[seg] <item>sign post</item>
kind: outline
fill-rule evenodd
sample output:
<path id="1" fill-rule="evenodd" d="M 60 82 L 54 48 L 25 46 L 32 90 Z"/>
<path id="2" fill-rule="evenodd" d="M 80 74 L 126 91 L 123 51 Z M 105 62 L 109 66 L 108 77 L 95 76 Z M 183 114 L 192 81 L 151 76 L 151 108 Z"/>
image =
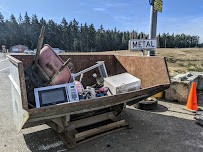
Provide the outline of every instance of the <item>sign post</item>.
<path id="1" fill-rule="evenodd" d="M 150 6 L 151 4 L 150 19 L 150 28 L 149 39 L 156 39 L 156 35 L 157 23 L 157 11 L 160 12 L 162 12 L 162 5 L 163 1 L 161 0 L 149 0 Z M 152 49 L 148 51 L 148 56 L 155 56 L 155 51 L 156 50 Z"/>

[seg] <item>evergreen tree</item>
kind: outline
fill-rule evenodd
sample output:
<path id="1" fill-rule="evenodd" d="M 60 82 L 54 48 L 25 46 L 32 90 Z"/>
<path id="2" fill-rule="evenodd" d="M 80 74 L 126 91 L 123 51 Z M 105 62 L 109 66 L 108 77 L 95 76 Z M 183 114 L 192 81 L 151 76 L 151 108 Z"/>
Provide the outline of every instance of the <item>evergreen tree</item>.
<path id="1" fill-rule="evenodd" d="M 10 22 L 6 22 L 8 23 L 7 26 L 10 33 L 9 34 L 10 46 L 18 44 L 20 42 L 18 38 L 19 32 L 19 28 L 18 24 L 14 15 L 11 15 L 10 18 Z"/>
<path id="2" fill-rule="evenodd" d="M 60 25 L 60 31 L 61 35 L 60 33 L 61 37 L 61 48 L 68 50 L 70 50 L 71 46 L 70 48 L 70 39 L 69 34 L 70 36 L 70 31 L 68 25 L 68 23 L 65 18 L 63 18 Z"/>
<path id="3" fill-rule="evenodd" d="M 6 30 L 7 26 L 5 25 L 4 18 L 4 17 L 1 13 L 0 11 L 0 44 L 3 45 L 7 45 L 6 33 L 7 29 Z"/>
<path id="4" fill-rule="evenodd" d="M 89 34 L 88 40 L 89 46 L 88 44 L 89 48 L 89 52 L 90 50 L 92 52 L 93 51 L 97 51 L 95 49 L 96 43 L 95 45 L 96 37 L 96 31 L 93 24 L 92 23 L 89 27 L 88 36 Z"/>
<path id="5" fill-rule="evenodd" d="M 60 34 L 58 26 L 53 20 L 49 20 L 47 23 L 46 33 L 47 37 L 46 42 L 52 46 L 55 47 L 59 47 L 60 43 L 60 37 L 59 33 Z"/>
<path id="6" fill-rule="evenodd" d="M 80 39 L 79 37 L 80 41 L 80 50 L 87 51 L 89 50 L 89 30 L 87 25 L 85 22 L 84 27 L 81 23 L 80 30 Z"/>
<path id="7" fill-rule="evenodd" d="M 27 46 L 27 47 L 31 48 L 31 36 L 30 38 L 31 30 L 30 18 L 27 13 L 26 11 L 22 24 L 23 30 L 23 39 L 22 44 Z"/>
<path id="8" fill-rule="evenodd" d="M 65 50 L 70 51 L 98 51 L 119 50 L 123 50 L 128 49 L 128 43 L 129 39 L 145 39 L 149 36 L 142 32 L 137 32 L 133 30 L 132 32 L 126 31 L 120 31 L 115 28 L 105 30 L 101 24 L 100 29 L 95 29 L 93 24 L 89 25 L 86 23 L 82 24 L 81 23 L 79 27 L 79 22 L 74 19 L 68 23 L 64 17 L 59 25 L 52 20 L 47 21 L 42 17 L 39 21 L 36 14 L 32 15 L 30 19 L 27 12 L 25 14 L 22 18 L 21 13 L 16 21 L 15 15 L 11 15 L 10 18 L 5 20 L 1 12 L 0 13 L 0 45 L 6 45 L 8 49 L 11 46 L 19 44 L 26 45 L 31 49 L 35 49 L 37 45 L 38 35 L 39 37 L 41 26 L 46 26 L 45 36 L 44 43 L 48 43 L 53 47 L 58 47 Z M 203 44 L 200 44 L 200 37 L 196 35 L 176 34 L 163 33 L 158 35 L 159 42 L 159 46 L 163 48 L 167 47 L 174 48 L 197 47 L 203 47 Z"/>
<path id="9" fill-rule="evenodd" d="M 31 31 L 30 35 L 31 39 L 31 48 L 33 49 L 37 47 L 37 43 L 40 32 L 41 26 L 39 22 L 36 14 L 32 16 L 31 19 L 31 27 L 30 31 Z"/>
<path id="10" fill-rule="evenodd" d="M 99 51 L 104 51 L 105 49 L 106 44 L 105 41 L 104 29 L 102 25 L 101 25 L 99 29 L 97 30 L 96 37 L 96 50 Z"/>

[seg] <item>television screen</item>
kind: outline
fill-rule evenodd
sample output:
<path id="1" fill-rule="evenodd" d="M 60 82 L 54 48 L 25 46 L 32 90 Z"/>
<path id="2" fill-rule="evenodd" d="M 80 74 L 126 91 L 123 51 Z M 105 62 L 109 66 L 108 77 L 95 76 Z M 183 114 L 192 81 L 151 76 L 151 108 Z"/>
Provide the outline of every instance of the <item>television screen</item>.
<path id="1" fill-rule="evenodd" d="M 67 100 L 66 91 L 65 93 L 65 88 L 56 88 L 58 89 L 54 89 L 43 91 L 42 91 L 39 93 L 41 104 L 44 105 L 56 103 L 65 102 Z"/>
<path id="2" fill-rule="evenodd" d="M 67 89 L 66 91 L 67 84 L 62 84 L 64 85 L 58 85 L 45 87 L 37 88 L 34 89 L 35 96 L 36 108 L 39 108 L 45 106 L 52 105 L 60 103 L 68 102 Z"/>

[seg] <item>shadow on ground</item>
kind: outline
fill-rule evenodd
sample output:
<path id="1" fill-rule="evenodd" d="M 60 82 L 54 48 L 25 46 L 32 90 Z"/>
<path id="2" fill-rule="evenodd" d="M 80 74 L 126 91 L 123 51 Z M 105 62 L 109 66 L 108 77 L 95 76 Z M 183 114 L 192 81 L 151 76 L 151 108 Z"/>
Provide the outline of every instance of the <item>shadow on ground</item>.
<path id="1" fill-rule="evenodd" d="M 129 123 L 132 128 L 128 129 L 126 128 L 120 131 L 109 134 L 80 145 L 77 147 L 68 151 L 77 152 L 147 152 L 151 151 L 162 152 L 181 152 L 190 151 L 203 152 L 203 134 L 202 127 L 196 124 L 195 121 L 189 120 L 168 116 L 159 115 L 148 111 L 143 111 L 132 109 L 126 108 L 123 112 L 119 117 L 121 119 L 125 119 Z M 43 130 L 24 135 L 24 138 L 29 149 L 34 152 L 37 151 L 62 151 L 67 151 L 62 142 L 55 134 L 52 129 Z M 165 109 L 164 107 L 161 108 Z"/>
<path id="2" fill-rule="evenodd" d="M 60 150 L 66 149 L 66 147 L 64 147 L 63 143 L 58 137 L 52 129 L 51 128 L 49 129 L 41 130 L 39 131 L 23 135 L 28 148 L 33 152 L 46 151 L 52 152 L 56 152 Z"/>

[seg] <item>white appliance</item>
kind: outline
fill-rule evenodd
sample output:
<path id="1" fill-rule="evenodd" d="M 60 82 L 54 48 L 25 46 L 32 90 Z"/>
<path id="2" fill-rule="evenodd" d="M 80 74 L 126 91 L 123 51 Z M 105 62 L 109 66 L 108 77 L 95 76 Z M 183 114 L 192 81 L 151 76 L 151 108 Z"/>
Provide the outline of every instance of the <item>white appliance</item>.
<path id="1" fill-rule="evenodd" d="M 107 86 L 109 88 L 113 95 L 117 94 L 122 93 L 138 90 L 140 89 L 141 84 L 141 80 L 134 76 L 128 73 L 123 73 L 121 74 L 120 74 L 113 76 L 105 78 L 104 79 L 104 86 Z"/>
<path id="2" fill-rule="evenodd" d="M 74 83 L 66 83 L 68 84 L 64 84 L 51 86 L 36 88 L 34 88 L 34 92 L 35 98 L 36 108 L 38 108 L 46 106 L 53 105 L 66 102 L 72 102 L 79 101 L 79 97 L 77 92 L 76 87 Z"/>
<path id="3" fill-rule="evenodd" d="M 69 102 L 79 101 L 79 96 L 76 88 L 75 83 L 68 83 L 67 86 L 67 90 Z"/>

